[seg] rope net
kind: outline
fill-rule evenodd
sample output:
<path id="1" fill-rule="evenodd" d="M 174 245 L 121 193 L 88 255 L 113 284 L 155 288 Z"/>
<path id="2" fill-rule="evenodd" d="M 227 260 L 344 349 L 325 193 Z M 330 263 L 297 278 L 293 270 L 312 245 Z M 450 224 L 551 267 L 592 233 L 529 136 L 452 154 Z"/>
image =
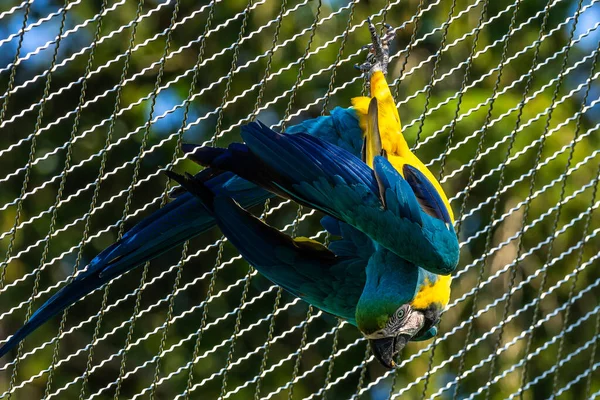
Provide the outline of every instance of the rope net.
<path id="1" fill-rule="evenodd" d="M 597 0 L 514 0 L 280 1 L 102 0 L 94 1 L 8 0 L 0 4 L 0 319 L 1 343 L 81 267 L 141 219 L 165 204 L 169 186 L 163 170 L 198 171 L 177 149 L 182 141 L 223 146 L 239 139 L 239 126 L 256 118 L 279 129 L 351 104 L 349 99 L 364 92 L 364 80 L 352 66 L 364 60 L 368 17 L 397 27 L 388 76 L 403 121 L 405 137 L 440 180 L 452 201 L 461 248 L 461 260 L 453 279 L 451 301 L 444 314 L 436 340 L 408 344 L 394 372 L 379 366 L 356 328 L 308 306 L 256 273 L 214 229 L 122 276 L 89 295 L 41 327 L 1 361 L 0 398 L 221 398 L 225 399 L 544 398 L 597 398 L 600 392 L 599 307 L 600 197 L 597 193 L 600 161 L 598 59 L 600 8 Z M 276 198 L 256 211 L 281 230 L 326 241 L 319 213 Z"/>

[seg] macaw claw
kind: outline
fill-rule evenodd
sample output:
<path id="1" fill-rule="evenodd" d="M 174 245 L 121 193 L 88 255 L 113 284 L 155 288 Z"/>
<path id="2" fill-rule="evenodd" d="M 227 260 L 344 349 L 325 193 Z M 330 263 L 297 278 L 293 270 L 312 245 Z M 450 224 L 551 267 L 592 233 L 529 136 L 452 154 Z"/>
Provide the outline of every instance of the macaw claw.
<path id="1" fill-rule="evenodd" d="M 377 70 L 387 73 L 387 67 L 389 63 L 389 45 L 395 37 L 395 29 L 390 24 L 384 23 L 385 28 L 385 32 L 380 36 L 377 32 L 376 28 L 369 17 L 367 20 L 372 43 L 363 46 L 363 49 L 367 49 L 369 50 L 366 61 L 361 64 L 355 64 L 355 68 L 370 75 Z"/>

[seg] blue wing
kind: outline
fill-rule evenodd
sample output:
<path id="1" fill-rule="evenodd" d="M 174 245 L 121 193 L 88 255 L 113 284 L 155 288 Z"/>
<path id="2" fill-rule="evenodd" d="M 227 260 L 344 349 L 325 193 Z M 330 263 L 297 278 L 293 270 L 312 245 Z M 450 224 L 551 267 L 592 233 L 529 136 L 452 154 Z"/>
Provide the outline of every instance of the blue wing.
<path id="1" fill-rule="evenodd" d="M 448 210 L 438 192 L 426 176 L 417 169 L 406 163 L 403 168 L 404 177 L 412 189 L 423 211 L 432 216 L 441 220 L 447 224 L 451 225 L 452 223 Z"/>
<path id="2" fill-rule="evenodd" d="M 335 145 L 349 152 L 358 157 L 360 157 L 362 149 L 364 133 L 360 127 L 358 118 L 356 112 L 353 108 L 347 108 L 335 107 L 328 116 L 323 116 L 308 120 L 286 129 L 285 134 L 292 134 L 303 133 Z"/>
<path id="3" fill-rule="evenodd" d="M 175 200 L 155 212 L 143 220 L 126 233 L 121 240 L 108 247 L 92 260 L 85 271 L 69 284 L 60 290 L 40 307 L 23 327 L 14 334 L 0 350 L 0 357 L 16 346 L 22 339 L 53 316 L 66 308 L 82 297 L 105 284 L 112 279 L 148 261 L 191 238 L 200 234 L 215 225 L 214 217 L 203 207 L 200 200 L 189 193 L 176 189 L 173 193 Z M 299 126 L 287 128 L 291 132 L 303 132 L 330 140 L 350 150 L 359 148 L 362 135 L 354 109 L 337 108 L 331 115 L 304 122 Z M 232 174 L 207 169 L 195 176 L 217 194 L 230 196 L 245 208 L 259 203 L 274 195 Z"/>
<path id="4" fill-rule="evenodd" d="M 370 256 L 375 251 L 372 242 L 361 233 L 343 223 L 337 223 L 336 232 L 347 235 L 343 240 L 335 241 L 329 249 L 317 242 L 306 238 L 293 238 L 266 224 L 238 205 L 231 197 L 224 195 L 216 195 L 202 183 L 188 176 L 186 177 L 169 172 L 169 176 L 176 180 L 190 192 L 202 199 L 202 203 L 214 217 L 219 228 L 245 259 L 268 279 L 309 303 L 329 313 L 354 323 L 356 306 L 363 290 L 365 282 L 365 269 Z"/>
<path id="5" fill-rule="evenodd" d="M 276 133 L 261 123 L 252 123 L 242 128 L 242 136 L 247 144 L 234 143 L 225 150 L 190 146 L 187 150 L 195 161 L 219 169 L 228 170 L 279 195 L 320 210 L 357 228 L 382 245 L 399 256 L 434 273 L 450 274 L 458 263 L 458 242 L 454 231 L 444 220 L 431 215 L 422 208 L 412 186 L 393 167 L 384 157 L 374 157 L 374 171 L 354 155 L 338 147 L 305 134 L 283 135 Z"/>

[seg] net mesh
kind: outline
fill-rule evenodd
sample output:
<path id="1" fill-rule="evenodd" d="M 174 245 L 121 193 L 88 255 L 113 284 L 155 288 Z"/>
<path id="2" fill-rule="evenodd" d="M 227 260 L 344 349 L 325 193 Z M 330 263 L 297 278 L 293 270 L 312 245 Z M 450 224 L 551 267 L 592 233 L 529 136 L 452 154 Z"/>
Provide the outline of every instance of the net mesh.
<path id="1" fill-rule="evenodd" d="M 279 129 L 343 106 L 366 89 L 363 79 L 352 66 L 365 60 L 361 47 L 369 41 L 366 16 L 398 28 L 388 73 L 408 141 L 441 181 L 455 211 L 462 258 L 453 279 L 452 295 L 435 340 L 408 344 L 395 371 L 385 370 L 375 361 L 357 329 L 315 309 L 278 288 L 248 266 L 217 230 L 208 232 L 130 272 L 89 295 L 36 331 L 1 363 L 0 398 L 208 398 L 239 399 L 358 398 L 598 398 L 600 393 L 599 306 L 600 197 L 597 193 L 600 159 L 598 61 L 600 7 L 597 0 L 516 0 L 280 1 L 102 0 L 94 1 L 11 0 L 0 3 L 0 278 L 0 329 L 3 342 L 43 301 L 71 279 L 74 272 L 140 220 L 166 203 L 169 186 L 164 169 L 197 171 L 178 149 L 181 141 L 221 145 L 240 140 L 238 126 L 256 118 Z M 271 224 L 288 233 L 327 241 L 316 212 L 275 198 L 258 211 Z"/>

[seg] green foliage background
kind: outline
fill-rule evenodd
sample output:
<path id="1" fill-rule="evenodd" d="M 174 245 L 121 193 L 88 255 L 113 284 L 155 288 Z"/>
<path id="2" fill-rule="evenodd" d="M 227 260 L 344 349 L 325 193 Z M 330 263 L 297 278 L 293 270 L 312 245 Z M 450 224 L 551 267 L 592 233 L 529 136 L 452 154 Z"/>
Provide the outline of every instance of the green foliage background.
<path id="1" fill-rule="evenodd" d="M 546 316 L 580 294 L 567 313 L 563 310 L 535 329 L 530 352 L 556 340 L 528 362 L 525 383 L 547 374 L 525 390 L 524 399 L 547 398 L 583 373 L 560 398 L 581 399 L 600 389 L 600 374 L 585 370 L 597 361 L 598 313 L 598 197 L 596 191 L 599 162 L 598 108 L 590 108 L 577 120 L 599 39 L 596 30 L 568 50 L 567 68 L 584 59 L 560 80 L 556 100 L 565 97 L 547 118 L 559 77 L 573 21 L 556 28 L 577 9 L 577 1 L 552 1 L 543 32 L 552 34 L 541 43 L 531 83 L 527 78 L 535 56 L 545 2 L 534 0 L 519 1 L 515 27 L 532 19 L 511 36 L 506 52 L 509 58 L 530 46 L 503 67 L 490 118 L 497 121 L 484 129 L 514 5 L 507 1 L 489 1 L 485 26 L 475 34 L 485 2 L 359 1 L 287 1 L 279 29 L 280 0 L 254 1 L 248 12 L 246 0 L 226 0 L 213 5 L 195 1 L 164 2 L 106 1 L 109 11 L 101 22 L 100 37 L 116 32 L 96 45 L 90 71 L 107 65 L 87 78 L 84 98 L 89 104 L 76 113 L 90 51 L 74 56 L 93 42 L 102 1 L 68 2 L 64 32 L 87 20 L 88 24 L 60 42 L 55 65 L 70 57 L 74 59 L 49 74 L 55 45 L 19 63 L 10 82 L 19 35 L 0 47 L 0 101 L 1 241 L 0 338 L 8 337 L 28 316 L 32 291 L 38 294 L 32 304 L 37 308 L 78 265 L 82 267 L 123 232 L 160 207 L 169 184 L 159 169 L 172 166 L 178 139 L 199 143 L 207 141 L 220 146 L 239 139 L 237 127 L 257 110 L 257 118 L 274 125 L 286 116 L 286 126 L 350 104 L 350 99 L 364 92 L 364 82 L 352 66 L 365 58 L 360 48 L 369 41 L 365 20 L 369 14 L 400 28 L 391 50 L 390 81 L 402 78 L 394 87 L 407 139 L 423 160 L 434 160 L 432 170 L 441 176 L 456 215 L 468 215 L 460 225 L 462 252 L 452 299 L 462 299 L 444 314 L 440 328 L 441 336 L 462 326 L 432 351 L 418 353 L 430 343 L 411 343 L 401 356 L 407 362 L 392 375 L 371 359 L 365 364 L 365 343 L 355 328 L 312 310 L 252 271 L 229 244 L 219 242 L 220 234 L 215 229 L 131 272 L 72 307 L 63 321 L 57 316 L 25 340 L 15 374 L 16 350 L 1 362 L 0 391 L 15 387 L 13 398 L 83 398 L 140 397 L 173 398 L 192 387 L 191 398 L 211 399 L 223 395 L 238 399 L 266 396 L 276 399 L 314 397 L 347 398 L 364 387 L 359 398 L 387 399 L 392 388 L 407 398 L 436 395 L 464 398 L 481 390 L 475 397 L 505 398 L 522 388 L 523 367 L 509 369 L 524 359 L 529 335 L 523 336 L 491 362 L 487 357 L 531 327 L 533 319 Z M 320 231 L 319 214 L 274 199 L 267 222 L 291 233 L 310 236 Z M 28 24 L 57 11 L 51 21 L 25 35 L 21 56 L 59 34 L 62 2 L 51 0 L 31 4 Z M 0 40 L 20 30 L 25 11 L 25 6 L 0 19 Z M 595 5 L 578 23 L 575 38 L 592 27 L 589 15 L 599 15 Z M 469 319 L 531 276 L 530 282 L 468 323 Z M 176 159 L 175 170 L 198 171 L 190 161 Z M 529 304 L 554 285 L 559 285 L 541 299 L 537 316 Z M 598 100 L 597 78 L 587 97 L 587 105 Z M 186 98 L 192 86 L 185 131 L 181 132 Z M 579 352 L 554 373 L 555 364 L 580 348 Z M 474 46 L 476 53 L 465 79 L 465 64 Z M 178 109 L 154 123 L 153 119 L 178 104 Z M 175 8 L 178 26 L 167 36 Z M 465 340 L 476 343 L 461 358 Z M 0 13 L 18 4 L 10 1 L 0 5 Z M 526 89 L 532 98 L 518 111 Z M 471 292 L 480 280 L 484 282 L 475 298 Z M 136 13 L 151 14 L 133 25 Z M 200 67 L 194 79 L 194 66 L 202 50 Z M 486 381 L 508 371 L 484 390 Z M 538 138 L 550 131 L 540 151 Z M 176 80 L 156 95 L 156 87 Z M 130 41 L 139 46 L 127 57 Z M 493 214 L 500 219 L 488 233 Z M 560 339 L 561 331 L 580 323 Z M 540 269 L 552 259 L 547 275 Z M 412 16 L 425 9 L 417 24 Z M 514 126 L 520 126 L 509 149 Z M 543 166 L 536 169 L 538 150 Z M 565 167 L 576 168 L 564 178 Z M 443 23 L 454 16 L 446 32 Z M 193 355 L 201 358 L 188 368 Z M 449 47 L 439 55 L 441 42 Z M 203 37 L 208 21 L 211 34 Z M 431 360 L 435 369 L 426 376 Z M 161 64 L 163 54 L 173 55 Z"/>

